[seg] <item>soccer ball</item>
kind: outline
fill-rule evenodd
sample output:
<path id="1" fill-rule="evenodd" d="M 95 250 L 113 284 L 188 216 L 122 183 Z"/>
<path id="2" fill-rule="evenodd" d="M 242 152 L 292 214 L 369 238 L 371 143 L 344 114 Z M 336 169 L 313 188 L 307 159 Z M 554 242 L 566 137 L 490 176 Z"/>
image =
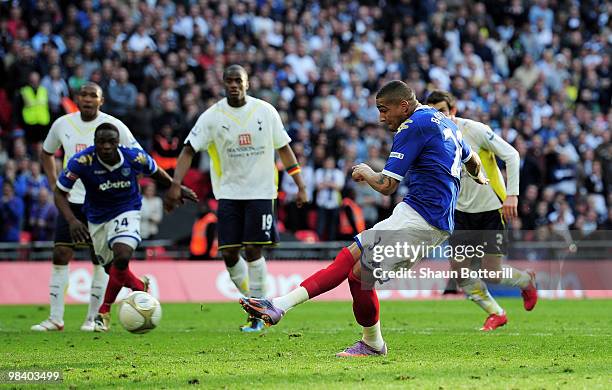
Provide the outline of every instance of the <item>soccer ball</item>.
<path id="1" fill-rule="evenodd" d="M 120 305 L 119 310 L 119 321 L 126 330 L 133 333 L 146 333 L 155 328 L 160 322 L 162 315 L 162 309 L 159 301 L 149 294 L 142 291 L 134 291 L 125 298 Z"/>

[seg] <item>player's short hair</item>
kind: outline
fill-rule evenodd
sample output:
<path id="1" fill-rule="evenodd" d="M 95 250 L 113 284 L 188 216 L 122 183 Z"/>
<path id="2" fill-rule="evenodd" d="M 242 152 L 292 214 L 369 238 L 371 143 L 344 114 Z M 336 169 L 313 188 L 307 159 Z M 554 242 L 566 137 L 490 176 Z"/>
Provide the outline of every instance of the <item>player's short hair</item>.
<path id="1" fill-rule="evenodd" d="M 392 103 L 398 103 L 404 100 L 410 103 L 417 103 L 416 96 L 414 90 L 402 81 L 398 80 L 394 80 L 387 83 L 380 88 L 376 95 L 376 99 L 384 98 L 386 100 Z"/>
<path id="2" fill-rule="evenodd" d="M 81 87 L 79 91 L 84 89 L 85 88 L 93 88 L 97 90 L 101 96 L 103 95 L 103 91 L 101 87 L 96 83 L 91 81 L 89 81 L 84 84 Z"/>
<path id="3" fill-rule="evenodd" d="M 456 107 L 456 100 L 454 96 L 449 92 L 441 90 L 433 90 L 428 96 L 426 100 L 426 104 L 431 105 L 436 104 L 442 102 L 446 102 L 450 110 Z"/>
<path id="4" fill-rule="evenodd" d="M 114 131 L 117 135 L 118 138 L 119 136 L 119 130 L 114 124 L 106 122 L 104 122 L 96 127 L 94 134 L 95 138 L 99 131 L 110 130 L 110 131 Z"/>
<path id="5" fill-rule="evenodd" d="M 238 72 L 242 74 L 246 79 L 248 79 L 248 75 L 245 68 L 242 66 L 238 64 L 233 64 L 231 65 L 230 65 L 224 70 L 223 77 L 225 79 L 228 73 L 231 72 Z"/>

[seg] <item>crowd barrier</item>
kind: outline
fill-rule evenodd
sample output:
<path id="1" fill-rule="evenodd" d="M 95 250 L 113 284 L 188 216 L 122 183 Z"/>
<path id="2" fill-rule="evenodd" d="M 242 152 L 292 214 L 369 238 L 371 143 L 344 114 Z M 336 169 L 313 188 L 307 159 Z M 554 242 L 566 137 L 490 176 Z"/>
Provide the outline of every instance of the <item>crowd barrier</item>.
<path id="1" fill-rule="evenodd" d="M 163 302 L 212 302 L 235 301 L 241 296 L 231 281 L 223 263 L 219 261 L 133 261 L 130 267 L 136 275 L 147 274 L 151 279 L 151 293 Z M 45 262 L 0 262 L 0 304 L 48 304 L 48 286 L 52 264 Z M 329 263 L 321 261 L 268 261 L 269 276 L 267 286 L 268 295 L 272 297 L 282 295 L 294 289 L 305 278 Z M 600 262 L 592 261 L 581 261 L 580 266 L 567 270 L 564 277 L 569 281 L 570 289 L 541 291 L 540 296 L 547 298 L 612 298 L 612 289 L 587 290 L 583 288 L 589 284 L 595 269 L 601 270 Z M 447 283 L 442 279 L 416 280 L 412 290 L 379 290 L 380 299 L 440 299 Z M 92 267 L 91 263 L 79 261 L 70 264 L 70 277 L 66 295 L 66 303 L 85 303 L 89 300 L 88 296 L 91 281 Z M 350 300 L 351 296 L 347 284 L 343 282 L 341 286 L 317 298 L 323 300 Z M 434 270 L 448 270 L 448 263 L 442 261 L 421 262 Z M 534 263 L 526 262 L 513 262 L 514 266 L 526 268 Z M 612 274 L 603 275 L 598 271 L 599 277 L 612 281 Z M 546 271 L 538 271 L 538 278 L 547 278 Z M 122 291 L 120 298 L 128 292 Z M 606 267 L 609 271 L 612 267 Z"/>

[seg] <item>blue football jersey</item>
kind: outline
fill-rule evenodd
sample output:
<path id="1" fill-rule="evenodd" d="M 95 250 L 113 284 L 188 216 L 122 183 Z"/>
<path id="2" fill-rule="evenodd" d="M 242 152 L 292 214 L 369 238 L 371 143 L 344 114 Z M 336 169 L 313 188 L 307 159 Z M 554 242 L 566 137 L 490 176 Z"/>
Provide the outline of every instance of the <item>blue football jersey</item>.
<path id="1" fill-rule="evenodd" d="M 382 173 L 400 181 L 406 177 L 408 186 L 408 192 L 403 201 L 410 205 L 416 211 L 431 225 L 445 231 L 452 232 L 454 228 L 454 212 L 459 192 L 461 167 L 461 163 L 466 161 L 470 157 L 471 150 L 468 144 L 464 141 L 461 133 L 455 124 L 438 111 L 432 108 L 421 106 L 399 128 L 394 138 L 391 152 Z"/>
<path id="2" fill-rule="evenodd" d="M 148 175 L 155 173 L 158 168 L 153 158 L 141 149 L 124 147 L 119 145 L 120 162 L 111 167 L 98 159 L 95 150 L 95 146 L 91 146 L 73 156 L 69 161 L 66 167 L 57 180 L 58 187 L 67 192 L 72 188 L 77 179 L 81 179 L 86 191 L 84 206 L 84 212 L 89 222 L 97 224 L 106 222 L 127 211 L 140 210 L 142 202 L 138 182 L 138 175 L 142 173 Z"/>

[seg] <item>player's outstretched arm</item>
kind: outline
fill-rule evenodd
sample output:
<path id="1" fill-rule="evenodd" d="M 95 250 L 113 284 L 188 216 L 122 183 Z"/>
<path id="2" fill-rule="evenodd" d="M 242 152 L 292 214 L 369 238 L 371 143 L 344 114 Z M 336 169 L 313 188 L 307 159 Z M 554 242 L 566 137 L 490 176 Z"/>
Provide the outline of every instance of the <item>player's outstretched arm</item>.
<path id="1" fill-rule="evenodd" d="M 488 184 L 489 180 L 485 176 L 483 170 L 481 169 L 482 165 L 481 161 L 478 155 L 472 151 L 468 160 L 464 162 L 467 171 L 471 178 L 478 183 L 483 185 Z"/>
<path id="2" fill-rule="evenodd" d="M 56 186 L 54 192 L 54 201 L 56 206 L 65 218 L 69 225 L 70 233 L 74 242 L 87 242 L 90 238 L 88 228 L 80 221 L 76 217 L 69 206 L 68 197 L 68 193 Z"/>
<path id="3" fill-rule="evenodd" d="M 169 174 L 165 170 L 159 167 L 150 177 L 156 181 L 160 185 L 164 187 L 168 187 L 172 185 L 173 181 Z M 190 200 L 194 202 L 198 202 L 198 198 L 194 191 L 187 187 L 180 184 L 179 189 L 179 200 L 180 204 L 183 204 L 185 199 Z M 175 207 L 175 203 L 167 203 L 164 198 L 164 207 L 168 212 L 173 210 Z"/>
<path id="4" fill-rule="evenodd" d="M 380 172 L 374 172 L 366 163 L 362 163 L 353 167 L 352 178 L 357 182 L 365 181 L 376 191 L 384 195 L 391 195 L 396 191 L 399 185 L 399 181 Z"/>
<path id="5" fill-rule="evenodd" d="M 185 144 L 177 160 L 177 165 L 175 169 L 174 176 L 171 180 L 170 187 L 164 198 L 164 204 L 167 211 L 170 211 L 182 204 L 182 197 L 183 187 L 181 184 L 183 179 L 190 167 L 193 159 L 196 153 L 192 146 L 189 144 Z"/>
<path id="6" fill-rule="evenodd" d="M 277 149 L 282 162 L 287 172 L 293 179 L 298 188 L 296 203 L 298 207 L 302 207 L 302 205 L 308 202 L 308 197 L 306 192 L 306 188 L 301 175 L 301 170 L 299 164 L 295 155 L 288 143 L 286 145 L 278 149 Z"/>

